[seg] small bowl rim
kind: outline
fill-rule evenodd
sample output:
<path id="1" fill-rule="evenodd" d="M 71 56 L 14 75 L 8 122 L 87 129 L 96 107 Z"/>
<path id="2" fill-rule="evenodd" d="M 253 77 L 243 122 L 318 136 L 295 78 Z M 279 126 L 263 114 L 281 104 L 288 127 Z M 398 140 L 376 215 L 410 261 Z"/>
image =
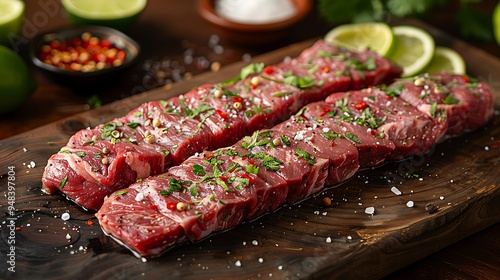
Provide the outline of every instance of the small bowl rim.
<path id="1" fill-rule="evenodd" d="M 133 64 L 138 59 L 140 52 L 140 47 L 139 43 L 119 30 L 113 28 L 102 26 L 90 26 L 83 25 L 79 26 L 62 27 L 37 35 L 30 43 L 29 55 L 33 64 L 42 69 L 49 72 L 74 77 L 93 77 L 103 75 L 121 70 L 126 68 Z M 127 44 L 126 48 L 127 56 L 125 60 L 121 65 L 88 72 L 74 71 L 70 71 L 47 64 L 40 60 L 38 56 L 38 52 L 43 44 L 56 39 L 66 39 L 73 38 L 82 34 L 84 32 L 89 32 L 96 35 L 101 38 L 107 38 L 111 36 L 115 36 Z M 54 37 L 48 41 L 44 39 L 50 36 Z M 68 36 L 60 36 L 63 34 L 68 34 Z M 131 45 L 133 48 L 129 49 Z"/>
<path id="2" fill-rule="evenodd" d="M 214 7 L 215 0 L 199 0 L 198 9 L 200 14 L 204 19 L 213 24 L 228 29 L 239 31 L 255 32 L 262 31 L 269 31 L 283 29 L 304 18 L 310 11 L 312 7 L 312 0 L 293 0 L 297 7 L 297 13 L 291 17 L 284 20 L 269 23 L 257 24 L 248 24 L 232 21 L 224 18 L 217 14 Z"/>

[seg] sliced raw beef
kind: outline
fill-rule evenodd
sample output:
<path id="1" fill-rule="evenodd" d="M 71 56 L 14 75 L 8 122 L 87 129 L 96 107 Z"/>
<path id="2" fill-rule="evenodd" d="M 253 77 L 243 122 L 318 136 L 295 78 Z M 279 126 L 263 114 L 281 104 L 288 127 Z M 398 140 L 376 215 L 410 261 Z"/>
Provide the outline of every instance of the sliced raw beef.
<path id="1" fill-rule="evenodd" d="M 318 102 L 307 105 L 296 115 L 270 129 L 261 130 L 245 137 L 232 146 L 192 156 L 180 165 L 170 168 L 167 173 L 146 179 L 111 195 L 96 214 L 105 232 L 114 237 L 142 256 L 151 257 L 156 256 L 170 246 L 190 241 L 196 241 L 214 232 L 225 230 L 274 210 L 285 204 L 295 203 L 328 187 L 343 182 L 355 174 L 361 162 L 364 167 L 380 164 L 386 160 L 396 160 L 426 152 L 443 137 L 448 127 L 448 122 L 441 117 L 434 117 L 416 108 L 392 93 L 392 87 L 402 85 L 397 83 L 382 90 L 377 88 L 333 94 L 328 97 L 325 102 Z M 485 84 L 479 95 L 493 95 Z M 164 224 L 163 238 L 158 232 L 158 223 Z M 448 104 L 457 108 L 465 109 L 459 104 Z M 478 97 L 481 100 L 490 100 L 490 97 Z M 151 226 L 147 226 L 147 219 L 151 219 Z M 455 87 L 449 87 L 453 95 Z M 149 239 L 146 232 L 152 232 Z M 144 215 L 144 220 L 137 216 Z"/>
<path id="2" fill-rule="evenodd" d="M 342 113 L 338 115 L 343 119 L 347 120 L 356 119 L 360 122 L 366 122 L 367 110 L 376 122 L 378 122 L 376 135 L 382 135 L 392 141 L 395 145 L 395 149 L 387 156 L 386 160 L 398 160 L 423 153 L 436 143 L 444 136 L 447 126 L 447 122 L 432 118 L 398 97 L 393 97 L 387 96 L 385 92 L 379 89 L 374 88 L 370 88 L 365 90 L 332 95 L 325 99 L 327 103 L 335 104 Z"/>
<path id="3" fill-rule="evenodd" d="M 322 100 L 331 93 L 362 87 L 369 84 L 386 82 L 402 72 L 401 68 L 371 52 L 358 53 L 330 46 L 319 40 L 312 48 L 314 52 L 306 50 L 296 58 L 286 60 L 279 64 L 267 66 L 261 63 L 251 64 L 243 68 L 236 79 L 211 85 L 202 85 L 182 95 L 168 100 L 148 102 L 133 110 L 124 117 L 76 134 L 66 146 L 78 150 L 87 145 L 106 145 L 96 143 L 106 141 L 113 143 L 108 149 L 114 149 L 114 144 L 119 143 L 127 149 L 135 151 L 146 151 L 143 155 L 139 153 L 128 153 L 126 161 L 119 165 L 112 162 L 116 158 L 108 157 L 109 163 L 104 166 L 95 161 L 90 161 L 86 158 L 66 163 L 72 157 L 62 157 L 58 154 L 50 158 L 43 176 L 43 190 L 48 193 L 54 193 L 60 190 L 68 197 L 87 209 L 97 210 L 105 196 L 116 190 L 126 187 L 136 180 L 166 171 L 169 167 L 177 165 L 193 154 L 208 150 L 213 150 L 233 143 L 256 130 L 270 127 L 286 119 L 307 103 Z M 92 185 L 92 198 L 87 202 L 85 197 L 89 196 L 81 185 Z M 101 170 L 106 178 L 95 179 L 91 170 Z M 134 166 L 126 166 L 138 162 L 149 168 L 138 169 Z M 162 163 L 158 165 L 158 156 L 163 156 Z M 118 165 L 122 170 L 114 170 Z M 70 173 L 75 176 L 66 177 Z"/>
<path id="4" fill-rule="evenodd" d="M 394 143 L 389 139 L 387 135 L 378 131 L 377 128 L 384 123 L 384 119 L 377 119 L 371 112 L 369 108 L 358 108 L 362 111 L 360 115 L 347 114 L 339 107 L 334 104 L 325 102 L 316 102 L 308 105 L 301 111 L 303 116 L 310 121 L 314 121 L 324 127 L 321 133 L 324 137 L 334 140 L 341 138 L 348 140 L 358 149 L 359 155 L 359 162 L 360 168 L 377 166 L 383 164 L 387 157 L 395 148 Z"/>

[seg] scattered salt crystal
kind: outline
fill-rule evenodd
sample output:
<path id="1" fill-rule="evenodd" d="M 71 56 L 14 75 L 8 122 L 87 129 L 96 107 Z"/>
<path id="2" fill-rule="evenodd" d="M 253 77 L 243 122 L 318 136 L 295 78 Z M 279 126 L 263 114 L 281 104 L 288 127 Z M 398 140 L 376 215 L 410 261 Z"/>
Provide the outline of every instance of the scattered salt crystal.
<path id="1" fill-rule="evenodd" d="M 141 257 L 141 261 L 144 263 L 148 261 L 147 260 L 145 257 Z"/>
<path id="2" fill-rule="evenodd" d="M 365 209 L 365 213 L 371 215 L 373 215 L 375 212 L 375 208 L 373 207 L 368 207 Z"/>
<path id="3" fill-rule="evenodd" d="M 278 270 L 282 270 L 283 268 L 283 266 L 281 264 L 279 267 L 278 265 Z"/>
<path id="4" fill-rule="evenodd" d="M 348 241 L 349 240 L 352 240 L 352 236 L 347 236 Z"/>
<path id="5" fill-rule="evenodd" d="M 71 240 L 71 235 L 68 233 L 66 236 L 67 241 L 68 240 Z"/>
<path id="6" fill-rule="evenodd" d="M 259 263 L 263 263 L 264 262 L 263 258 L 260 258 L 258 259 Z"/>
<path id="7" fill-rule="evenodd" d="M 240 265 L 242 265 L 240 260 L 238 260 L 235 262 L 235 266 L 240 267 L 242 266 Z"/>
<path id="8" fill-rule="evenodd" d="M 259 244 L 257 240 L 253 240 L 252 243 L 253 245 L 257 246 Z"/>
<path id="9" fill-rule="evenodd" d="M 406 204 L 407 207 L 413 207 L 414 206 L 414 202 L 412 201 L 408 201 Z"/>
<path id="10" fill-rule="evenodd" d="M 137 194 L 135 198 L 135 201 L 139 202 L 143 200 L 144 198 L 144 194 L 140 192 L 138 193 Z"/>
<path id="11" fill-rule="evenodd" d="M 66 221 L 70 219 L 70 214 L 66 212 L 62 214 L 61 217 L 62 220 Z"/>
<path id="12" fill-rule="evenodd" d="M 484 150 L 487 151 L 489 151 L 489 147 L 487 146 L 485 146 Z"/>
<path id="13" fill-rule="evenodd" d="M 327 237 L 326 239 L 326 243 L 331 243 L 332 239 L 331 241 L 331 237 Z"/>
<path id="14" fill-rule="evenodd" d="M 394 194 L 399 195 L 403 194 L 402 193 L 397 187 L 392 187 L 391 190 Z"/>
<path id="15" fill-rule="evenodd" d="M 455 181 L 452 179 L 451 178 L 450 183 L 453 183 Z"/>
<path id="16" fill-rule="evenodd" d="M 22 149 L 24 150 L 22 151 L 27 152 L 27 149 L 25 148 Z"/>
<path id="17" fill-rule="evenodd" d="M 444 200 L 446 198 L 443 196 L 438 197 L 441 199 L 439 200 Z"/>

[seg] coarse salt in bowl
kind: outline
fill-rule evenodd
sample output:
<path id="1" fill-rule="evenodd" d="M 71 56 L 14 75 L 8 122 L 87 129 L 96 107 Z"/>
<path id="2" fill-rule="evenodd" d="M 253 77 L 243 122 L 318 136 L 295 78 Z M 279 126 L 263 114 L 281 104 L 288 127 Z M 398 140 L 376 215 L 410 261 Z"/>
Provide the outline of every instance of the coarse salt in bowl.
<path id="1" fill-rule="evenodd" d="M 279 40 L 283 38 L 292 26 L 296 24 L 308 14 L 312 6 L 312 0 L 254 0 L 250 1 L 246 0 L 199 0 L 199 12 L 202 17 L 213 26 L 216 32 L 222 37 L 234 42 L 249 45 L 260 45 Z"/>

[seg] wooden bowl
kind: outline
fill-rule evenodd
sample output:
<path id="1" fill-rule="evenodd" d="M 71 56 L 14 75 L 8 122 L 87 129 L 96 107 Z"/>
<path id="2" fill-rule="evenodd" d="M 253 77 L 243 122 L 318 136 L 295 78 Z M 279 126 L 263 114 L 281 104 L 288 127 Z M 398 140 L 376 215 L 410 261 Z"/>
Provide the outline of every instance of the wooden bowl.
<path id="1" fill-rule="evenodd" d="M 231 21 L 220 16 L 215 9 L 215 0 L 198 0 L 198 11 L 202 18 L 206 20 L 215 30 L 220 36 L 236 43 L 255 46 L 277 41 L 283 38 L 291 28 L 303 19 L 310 11 L 312 7 L 312 0 L 293 0 L 292 2 L 296 5 L 297 9 L 295 14 L 287 19 L 270 23 L 258 24 L 248 24 Z"/>

